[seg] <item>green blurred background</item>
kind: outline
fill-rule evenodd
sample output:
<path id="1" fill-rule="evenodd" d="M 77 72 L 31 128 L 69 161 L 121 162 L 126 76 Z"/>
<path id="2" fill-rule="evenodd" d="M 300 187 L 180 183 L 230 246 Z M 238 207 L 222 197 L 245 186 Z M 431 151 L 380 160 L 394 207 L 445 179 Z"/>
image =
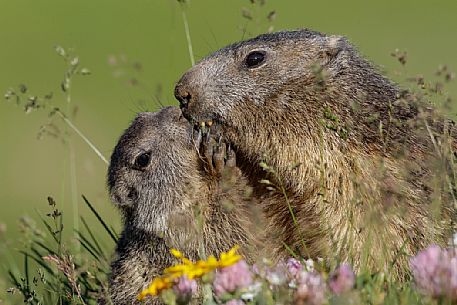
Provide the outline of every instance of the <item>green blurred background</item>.
<path id="1" fill-rule="evenodd" d="M 182 17 L 182 8 L 177 0 L 133 0 L 129 1 L 109 0 L 0 0 L 0 93 L 20 84 L 26 84 L 32 94 L 42 95 L 54 92 L 53 105 L 66 109 L 66 103 L 59 87 L 66 65 L 53 49 L 57 45 L 74 48 L 83 66 L 91 69 L 92 75 L 75 77 L 73 82 L 71 109 L 77 105 L 78 111 L 73 122 L 92 140 L 105 156 L 109 156 L 118 138 L 138 111 L 157 110 L 157 99 L 164 104 L 177 104 L 173 96 L 174 83 L 184 71 L 191 67 Z M 196 60 L 227 44 L 265 31 L 273 24 L 275 30 L 307 27 L 324 32 L 345 35 L 370 59 L 388 72 L 391 77 L 400 82 L 408 75 L 423 74 L 431 79 L 439 64 L 447 64 L 452 69 L 457 69 L 457 0 L 422 1 L 418 0 L 392 0 L 372 1 L 362 0 L 340 1 L 267 0 L 264 6 L 254 5 L 248 0 L 191 0 L 185 8 Z M 47 110 L 37 111 L 27 114 L 13 102 L 0 100 L 0 241 L 8 245 L 10 253 L 0 252 L 2 265 L 13 263 L 18 219 L 23 215 L 29 215 L 36 219 L 37 211 L 47 211 L 46 197 L 52 195 L 63 209 L 67 228 L 73 225 L 75 208 L 71 203 L 71 177 L 75 178 L 78 213 L 87 214 L 87 210 L 79 196 L 84 193 L 97 208 L 115 227 L 119 229 L 119 216 L 108 200 L 106 186 L 106 165 L 75 135 L 71 135 L 76 172 L 73 177 L 70 173 L 70 160 L 68 147 L 52 137 L 37 138 L 39 127 L 48 121 Z M 408 52 L 408 62 L 405 69 L 389 54 L 397 48 Z M 457 96 L 457 86 L 453 82 L 448 88 L 452 96 Z M 276 19 L 270 23 L 266 17 L 272 11 L 276 12 Z M 60 120 L 55 120 L 60 129 L 66 129 Z"/>

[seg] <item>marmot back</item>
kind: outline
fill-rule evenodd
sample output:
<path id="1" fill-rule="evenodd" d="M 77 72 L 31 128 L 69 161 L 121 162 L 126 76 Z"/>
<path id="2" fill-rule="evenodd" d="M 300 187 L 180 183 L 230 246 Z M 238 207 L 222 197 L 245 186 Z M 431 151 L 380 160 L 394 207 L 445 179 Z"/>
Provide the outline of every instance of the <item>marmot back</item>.
<path id="1" fill-rule="evenodd" d="M 366 266 L 372 270 L 382 270 L 403 278 L 408 268 L 408 257 L 431 243 L 445 245 L 452 232 L 452 192 L 441 169 L 448 170 L 453 156 L 455 128 L 435 113 L 424 108 L 377 71 L 344 37 L 327 35 L 309 30 L 299 30 L 260 35 L 255 38 L 228 46 L 208 56 L 185 73 L 176 86 L 175 95 L 180 102 L 184 116 L 199 126 L 209 121 L 221 127 L 228 142 L 235 148 L 240 167 L 249 179 L 267 214 L 273 225 L 279 254 L 287 253 L 284 243 L 305 257 L 322 257 L 336 262 L 349 261 L 359 268 Z M 432 208 L 436 198 L 440 203 Z"/>

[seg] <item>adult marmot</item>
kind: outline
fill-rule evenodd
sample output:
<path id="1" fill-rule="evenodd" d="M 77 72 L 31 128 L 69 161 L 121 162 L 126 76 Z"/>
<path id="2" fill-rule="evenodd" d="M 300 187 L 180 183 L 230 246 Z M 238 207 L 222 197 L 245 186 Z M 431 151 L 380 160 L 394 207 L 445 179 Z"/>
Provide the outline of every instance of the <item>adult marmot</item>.
<path id="1" fill-rule="evenodd" d="M 424 112 L 408 98 L 403 97 L 399 88 L 377 71 L 344 37 L 327 35 L 309 30 L 299 30 L 265 34 L 249 40 L 228 46 L 205 58 L 185 73 L 176 85 L 175 95 L 180 102 L 184 116 L 199 126 L 211 122 L 221 127 L 226 138 L 236 151 L 238 164 L 254 186 L 255 194 L 263 198 L 261 203 L 273 225 L 270 231 L 277 233 L 276 244 L 280 253 L 291 249 L 311 258 L 320 257 L 352 262 L 358 270 L 366 265 L 371 270 L 382 270 L 401 277 L 405 274 L 408 256 L 431 243 L 446 244 L 451 233 L 451 194 L 445 171 L 433 171 L 432 167 L 448 169 L 448 161 L 439 150 L 444 151 L 448 147 L 449 123 L 433 121 L 433 111 Z"/>

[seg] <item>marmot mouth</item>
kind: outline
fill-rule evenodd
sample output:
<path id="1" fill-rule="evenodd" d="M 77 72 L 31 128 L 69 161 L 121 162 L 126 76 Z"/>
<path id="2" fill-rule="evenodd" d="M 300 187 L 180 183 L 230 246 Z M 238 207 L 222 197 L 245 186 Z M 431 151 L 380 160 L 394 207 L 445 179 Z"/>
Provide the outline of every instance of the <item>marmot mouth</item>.
<path id="1" fill-rule="evenodd" d="M 203 126 L 203 128 L 207 126 L 210 127 L 215 123 L 211 120 L 207 120 L 209 121 L 205 121 L 195 122 L 195 124 L 196 126 L 202 128 Z"/>
<path id="2" fill-rule="evenodd" d="M 194 114 L 189 113 L 186 109 L 185 109 L 181 111 L 184 118 L 185 118 L 193 125 L 198 128 L 201 127 L 210 127 L 217 124 L 218 125 L 224 125 L 225 121 L 225 119 L 216 113 Z"/>
<path id="3" fill-rule="evenodd" d="M 224 137 L 221 129 L 221 125 L 218 121 L 214 120 L 205 120 L 203 121 L 198 121 L 194 123 L 193 127 L 193 131 L 191 135 L 193 143 L 198 147 L 202 144 L 202 141 L 208 141 L 212 138 L 218 143 L 222 142 Z"/>

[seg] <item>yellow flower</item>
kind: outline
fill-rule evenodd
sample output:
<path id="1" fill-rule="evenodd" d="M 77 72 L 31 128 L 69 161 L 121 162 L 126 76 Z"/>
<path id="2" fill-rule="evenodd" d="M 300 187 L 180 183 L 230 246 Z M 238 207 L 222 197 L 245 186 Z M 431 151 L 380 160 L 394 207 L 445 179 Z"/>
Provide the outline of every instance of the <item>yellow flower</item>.
<path id="1" fill-rule="evenodd" d="M 242 257 L 238 254 L 235 252 L 238 250 L 239 246 L 234 246 L 233 248 L 226 253 L 222 252 L 220 256 L 219 264 L 219 268 L 221 268 L 233 265 L 234 264 L 239 261 Z"/>
<path id="2" fill-rule="evenodd" d="M 172 255 L 179 259 L 180 259 L 184 257 L 182 253 L 179 250 L 175 249 L 171 249 L 171 251 L 170 251 Z"/>
<path id="3" fill-rule="evenodd" d="M 138 300 L 142 300 L 143 299 L 148 295 L 154 296 L 158 295 L 161 291 L 172 287 L 173 279 L 172 279 L 168 277 L 159 277 L 154 279 L 148 288 L 142 291 L 140 295 L 138 296 Z"/>
<path id="4" fill-rule="evenodd" d="M 239 246 L 235 246 L 227 252 L 221 252 L 220 257 L 218 261 L 213 255 L 209 256 L 207 260 L 200 260 L 195 263 L 185 257 L 179 250 L 173 249 L 170 251 L 172 255 L 181 260 L 182 264 L 177 264 L 169 267 L 164 270 L 164 276 L 155 278 L 148 288 L 142 291 L 138 298 L 140 300 L 144 299 L 145 296 L 150 295 L 154 296 L 159 294 L 164 290 L 172 287 L 175 279 L 185 275 L 190 279 L 199 278 L 208 273 L 209 273 L 218 268 L 222 268 L 230 266 L 239 261 L 242 257 L 237 252 Z"/>

